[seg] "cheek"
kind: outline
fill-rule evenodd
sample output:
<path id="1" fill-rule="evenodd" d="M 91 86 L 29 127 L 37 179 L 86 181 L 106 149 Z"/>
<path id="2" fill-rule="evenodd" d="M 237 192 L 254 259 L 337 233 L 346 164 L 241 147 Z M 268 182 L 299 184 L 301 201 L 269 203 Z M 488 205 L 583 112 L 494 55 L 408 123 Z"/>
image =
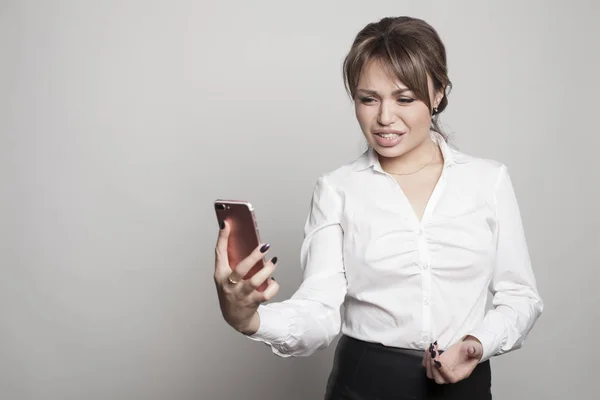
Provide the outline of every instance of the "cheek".
<path id="1" fill-rule="evenodd" d="M 360 126 L 364 128 L 369 126 L 372 119 L 372 115 L 371 114 L 367 108 L 359 105 L 358 105 L 356 106 L 355 107 L 355 114 Z"/>
<path id="2" fill-rule="evenodd" d="M 406 113 L 403 117 L 404 122 L 413 130 L 422 130 L 429 129 L 431 122 L 431 118 L 428 111 L 427 107 L 419 107 L 418 109 L 412 110 L 408 113 Z"/>

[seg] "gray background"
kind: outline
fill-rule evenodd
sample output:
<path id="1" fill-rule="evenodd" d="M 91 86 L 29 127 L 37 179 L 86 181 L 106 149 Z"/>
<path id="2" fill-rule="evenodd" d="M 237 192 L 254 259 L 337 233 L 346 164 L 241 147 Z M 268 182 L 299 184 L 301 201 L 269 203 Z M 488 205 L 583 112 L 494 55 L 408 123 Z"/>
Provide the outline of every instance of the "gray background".
<path id="1" fill-rule="evenodd" d="M 310 358 L 283 360 L 271 354 L 267 347 L 239 336 L 221 320 L 212 279 L 214 246 L 217 231 L 212 202 L 217 197 L 248 199 L 255 204 L 261 232 L 281 260 L 276 274 L 282 288 L 277 300 L 289 297 L 300 283 L 299 252 L 311 191 L 319 175 L 355 158 L 365 146 L 342 85 L 341 62 L 359 28 L 384 16 L 410 15 L 424 18 L 438 30 L 448 49 L 450 76 L 455 86 L 442 121 L 461 151 L 507 163 L 517 190 L 538 283 L 547 308 L 521 351 L 493 359 L 493 389 L 497 399 L 539 399 L 594 398 L 598 365 L 598 231 L 598 98 L 599 88 L 598 1 L 303 1 L 217 2 L 187 1 L 0 1 L 0 266 L 0 398 L 9 400 L 42 399 L 320 399 L 331 364 L 333 346 Z"/>

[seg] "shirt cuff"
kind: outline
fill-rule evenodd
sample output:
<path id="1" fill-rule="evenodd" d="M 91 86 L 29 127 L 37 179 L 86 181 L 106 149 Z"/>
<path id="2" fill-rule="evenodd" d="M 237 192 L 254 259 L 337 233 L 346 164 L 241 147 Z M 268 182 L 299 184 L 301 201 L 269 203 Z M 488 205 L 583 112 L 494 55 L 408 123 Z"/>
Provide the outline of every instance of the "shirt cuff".
<path id="1" fill-rule="evenodd" d="M 483 351 L 482 357 L 478 363 L 482 363 L 488 360 L 499 352 L 503 344 L 498 339 L 496 334 L 485 329 L 485 328 L 480 327 L 468 332 L 466 336 L 472 336 L 479 340 L 482 345 Z"/>
<path id="2" fill-rule="evenodd" d="M 247 336 L 252 340 L 264 342 L 270 344 L 278 344 L 284 342 L 289 334 L 289 326 L 288 321 L 280 311 L 266 305 L 260 305 L 257 311 L 260 318 L 260 322 L 259 329 L 253 334 Z"/>

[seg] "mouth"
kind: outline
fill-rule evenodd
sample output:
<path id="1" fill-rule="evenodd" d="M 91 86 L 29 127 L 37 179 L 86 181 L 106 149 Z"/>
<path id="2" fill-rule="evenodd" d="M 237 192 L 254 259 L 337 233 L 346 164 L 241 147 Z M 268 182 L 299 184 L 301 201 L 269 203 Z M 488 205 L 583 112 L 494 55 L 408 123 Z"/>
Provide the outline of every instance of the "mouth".
<path id="1" fill-rule="evenodd" d="M 403 131 L 391 130 L 385 129 L 387 130 L 378 130 L 373 132 L 377 142 L 380 146 L 387 147 L 391 147 L 396 145 L 400 143 L 403 137 L 407 133 Z"/>
<path id="2" fill-rule="evenodd" d="M 381 137 L 389 139 L 391 139 L 401 135 L 405 134 L 405 132 L 397 131 L 375 131 L 374 134 Z"/>

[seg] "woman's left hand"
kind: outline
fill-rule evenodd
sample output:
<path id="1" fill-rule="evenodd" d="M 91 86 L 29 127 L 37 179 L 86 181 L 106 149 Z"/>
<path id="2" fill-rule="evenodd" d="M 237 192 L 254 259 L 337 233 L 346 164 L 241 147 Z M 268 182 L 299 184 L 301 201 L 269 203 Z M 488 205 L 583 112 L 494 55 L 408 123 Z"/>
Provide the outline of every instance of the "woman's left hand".
<path id="1" fill-rule="evenodd" d="M 483 348 L 479 340 L 471 336 L 467 336 L 466 338 L 452 345 L 441 354 L 438 352 L 437 343 L 431 344 L 429 348 L 425 353 L 423 364 L 427 371 L 427 375 L 430 379 L 434 379 L 438 384 L 455 383 L 468 377 L 480 361 L 483 354 Z"/>

